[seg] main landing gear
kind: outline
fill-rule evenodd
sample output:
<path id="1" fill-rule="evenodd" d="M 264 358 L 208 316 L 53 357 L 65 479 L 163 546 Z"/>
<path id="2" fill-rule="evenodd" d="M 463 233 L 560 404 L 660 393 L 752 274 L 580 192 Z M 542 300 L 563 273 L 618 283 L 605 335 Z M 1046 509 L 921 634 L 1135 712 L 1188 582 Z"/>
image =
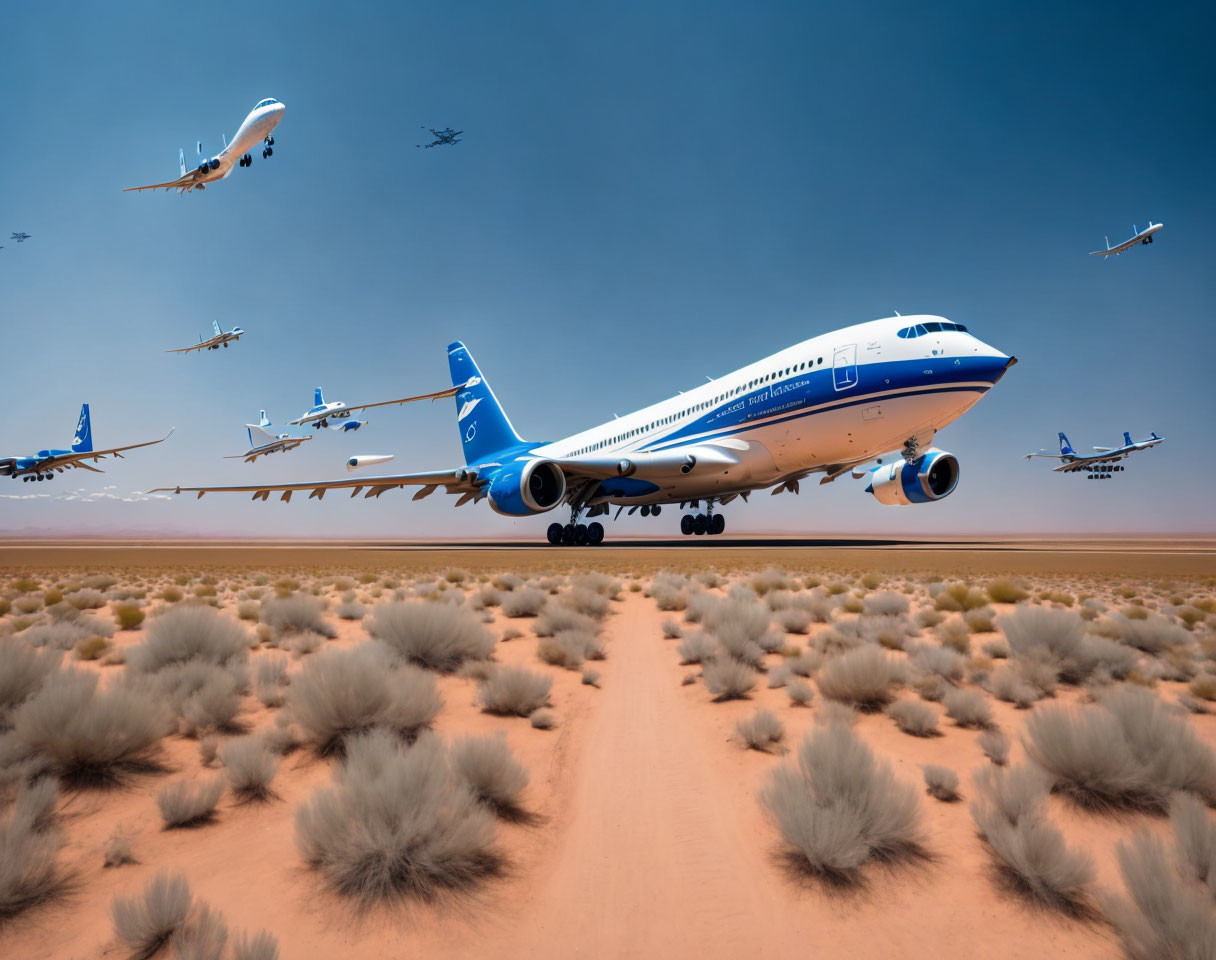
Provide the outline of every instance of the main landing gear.
<path id="1" fill-rule="evenodd" d="M 681 519 L 680 529 L 682 534 L 686 536 L 721 535 L 725 530 L 725 517 L 721 514 L 714 514 L 713 509 L 714 504 L 712 500 L 706 500 L 706 514 L 685 514 Z"/>
<path id="2" fill-rule="evenodd" d="M 273 137 L 267 137 L 264 142 L 265 143 L 265 147 L 262 152 L 263 159 L 265 159 L 273 155 L 273 146 L 275 141 Z"/>
<path id="3" fill-rule="evenodd" d="M 30 475 L 25 475 L 20 478 L 25 482 L 49 480 L 54 479 L 55 475 L 54 472 L 49 471 L 46 473 L 38 473 Z M 12 479 L 16 479 L 16 475 L 14 474 Z"/>
<path id="4" fill-rule="evenodd" d="M 602 524 L 596 521 L 586 524 L 572 522 L 564 525 L 556 522 L 549 525 L 547 532 L 547 541 L 553 545 L 598 545 L 603 542 L 605 532 Z"/>
<path id="5" fill-rule="evenodd" d="M 249 167 L 252 162 L 252 158 L 250 154 L 245 154 L 239 159 L 238 164 L 241 167 Z"/>

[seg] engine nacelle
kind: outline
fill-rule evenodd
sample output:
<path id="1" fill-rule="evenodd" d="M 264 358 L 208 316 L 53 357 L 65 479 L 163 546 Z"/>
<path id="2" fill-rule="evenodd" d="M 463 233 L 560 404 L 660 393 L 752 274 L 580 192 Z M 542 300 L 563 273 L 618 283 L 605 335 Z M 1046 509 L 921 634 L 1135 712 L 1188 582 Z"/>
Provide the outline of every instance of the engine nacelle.
<path id="1" fill-rule="evenodd" d="M 526 516 L 550 510 L 560 504 L 564 496 L 566 487 L 564 474 L 558 465 L 550 460 L 537 460 L 508 463 L 496 471 L 486 490 L 490 505 L 497 513 L 508 516 Z"/>
<path id="2" fill-rule="evenodd" d="M 347 472 L 353 472 L 359 469 L 388 462 L 394 459 L 393 455 L 357 455 L 349 458 L 346 463 Z"/>
<path id="3" fill-rule="evenodd" d="M 960 473 L 958 460 L 953 454 L 932 448 L 910 463 L 900 458 L 892 463 L 880 466 L 869 472 L 869 483 L 865 489 L 883 504 L 892 505 L 902 505 L 931 502 L 942 499 L 951 494 L 957 485 Z"/>

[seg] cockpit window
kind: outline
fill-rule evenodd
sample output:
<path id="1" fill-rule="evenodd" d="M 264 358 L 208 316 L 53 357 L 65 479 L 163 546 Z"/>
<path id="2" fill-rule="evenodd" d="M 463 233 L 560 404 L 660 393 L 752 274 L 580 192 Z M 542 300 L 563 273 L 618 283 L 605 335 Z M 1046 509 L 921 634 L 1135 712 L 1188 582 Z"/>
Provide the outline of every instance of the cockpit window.
<path id="1" fill-rule="evenodd" d="M 261 108 L 265 106 L 277 103 L 277 100 L 272 98 L 268 98 L 259 102 L 255 105 L 255 109 Z"/>
<path id="2" fill-rule="evenodd" d="M 913 339 L 930 333 L 945 332 L 967 332 L 966 326 L 948 321 L 933 321 L 923 324 L 919 324 L 901 329 L 896 336 L 902 339 Z"/>

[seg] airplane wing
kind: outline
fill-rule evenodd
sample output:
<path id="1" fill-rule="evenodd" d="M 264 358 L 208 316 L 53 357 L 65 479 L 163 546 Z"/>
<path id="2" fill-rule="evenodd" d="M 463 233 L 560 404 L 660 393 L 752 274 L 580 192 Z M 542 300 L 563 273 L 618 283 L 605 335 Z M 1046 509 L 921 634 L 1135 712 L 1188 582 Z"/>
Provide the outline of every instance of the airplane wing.
<path id="1" fill-rule="evenodd" d="M 195 172 L 192 171 L 171 182 L 140 186 L 129 188 L 124 188 L 123 192 L 128 192 L 149 190 L 164 189 L 168 190 L 173 188 L 184 189 L 195 185 L 196 179 Z"/>
<path id="2" fill-rule="evenodd" d="M 89 470 L 93 472 L 105 472 L 89 465 L 84 461 L 91 461 L 95 463 L 108 456 L 112 456 L 121 459 L 123 452 L 165 442 L 173 432 L 172 428 L 165 436 L 157 440 L 102 450 L 85 451 L 63 455 L 46 459 L 39 463 L 39 469 L 78 468 Z"/>
<path id="3" fill-rule="evenodd" d="M 326 481 L 278 484 L 254 484 L 229 486 L 177 487 L 156 488 L 148 492 L 196 493 L 199 500 L 206 493 L 241 492 L 252 493 L 254 500 L 267 500 L 271 492 L 280 493 L 280 501 L 288 502 L 295 492 L 309 491 L 308 498 L 322 499 L 327 491 L 337 489 L 349 489 L 352 498 L 363 492 L 364 498 L 377 497 L 389 490 L 413 486 L 422 487 L 411 499 L 420 500 L 442 487 L 446 493 L 462 495 L 457 505 L 484 497 L 483 488 L 487 481 L 479 480 L 474 473 L 462 468 L 450 471 L 351 478 Z"/>
<path id="4" fill-rule="evenodd" d="M 189 352 L 203 349 L 211 345 L 212 341 L 209 340 L 201 342 L 195 345 L 184 348 L 177 348 L 164 351 L 166 352 Z"/>
<path id="5" fill-rule="evenodd" d="M 389 405 L 395 405 L 424 400 L 435 400 L 454 396 L 472 385 L 471 381 L 436 392 L 397 399 L 397 400 L 377 402 L 357 405 L 348 405 L 343 408 L 344 411 L 362 410 Z"/>

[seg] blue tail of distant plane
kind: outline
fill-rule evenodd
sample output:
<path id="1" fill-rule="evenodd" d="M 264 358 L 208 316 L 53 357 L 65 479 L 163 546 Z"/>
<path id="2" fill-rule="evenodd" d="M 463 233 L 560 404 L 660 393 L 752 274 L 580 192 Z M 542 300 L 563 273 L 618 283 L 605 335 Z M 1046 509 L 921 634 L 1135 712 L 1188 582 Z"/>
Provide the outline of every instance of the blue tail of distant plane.
<path id="1" fill-rule="evenodd" d="M 1126 431 L 1123 433 L 1124 443 L 1125 446 L 1131 446 L 1133 442 L 1130 435 L 1130 432 Z"/>
<path id="2" fill-rule="evenodd" d="M 213 319 L 213 324 L 214 334 L 217 336 L 221 335 L 222 332 L 218 321 Z"/>
<path id="3" fill-rule="evenodd" d="M 74 438 L 71 447 L 72 451 L 77 453 L 93 451 L 89 404 L 85 402 L 82 406 Z"/>
<path id="4" fill-rule="evenodd" d="M 314 406 L 321 407 L 324 403 L 322 387 L 316 387 L 314 391 Z"/>
<path id="5" fill-rule="evenodd" d="M 448 356 L 453 387 L 468 384 L 467 389 L 462 390 L 455 396 L 460 434 L 466 463 L 471 464 L 481 462 L 496 454 L 522 442 L 471 355 L 462 343 L 458 341 L 448 345 Z"/>
<path id="6" fill-rule="evenodd" d="M 1075 455 L 1075 452 L 1072 448 L 1066 436 L 1063 432 L 1059 432 L 1058 435 L 1060 446 L 1060 453 L 1063 455 Z"/>

